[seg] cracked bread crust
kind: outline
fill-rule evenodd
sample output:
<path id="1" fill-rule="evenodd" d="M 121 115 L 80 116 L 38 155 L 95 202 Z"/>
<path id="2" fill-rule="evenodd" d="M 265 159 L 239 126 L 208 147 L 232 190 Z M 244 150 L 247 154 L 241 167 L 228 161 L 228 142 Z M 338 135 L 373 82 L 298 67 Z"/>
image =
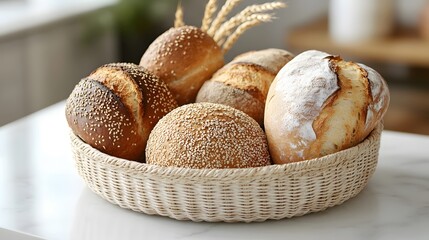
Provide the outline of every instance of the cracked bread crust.
<path id="1" fill-rule="evenodd" d="M 178 106 L 165 84 L 142 67 L 133 64 L 123 63 L 117 63 L 103 65 L 92 72 L 89 76 L 78 83 L 66 101 L 66 118 L 70 127 L 75 134 L 91 146 L 110 155 L 131 160 L 144 161 L 144 152 L 149 133 L 161 117 Z"/>
<path id="2" fill-rule="evenodd" d="M 218 103 L 230 106 L 244 112 L 250 116 L 263 126 L 264 111 L 265 103 L 269 88 L 278 71 L 289 61 L 293 58 L 292 54 L 284 50 L 271 48 L 258 51 L 251 51 L 239 55 L 226 65 L 217 71 L 210 80 L 206 81 L 201 88 L 197 96 L 196 102 L 207 102 Z"/>
<path id="3" fill-rule="evenodd" d="M 279 72 L 270 88 L 265 109 L 265 128 L 273 161 L 280 164 L 305 160 L 323 156 L 354 146 L 364 140 L 382 119 L 389 105 L 389 92 L 385 80 L 374 70 L 361 64 L 344 61 L 339 57 L 318 51 L 312 50 L 299 54 Z"/>

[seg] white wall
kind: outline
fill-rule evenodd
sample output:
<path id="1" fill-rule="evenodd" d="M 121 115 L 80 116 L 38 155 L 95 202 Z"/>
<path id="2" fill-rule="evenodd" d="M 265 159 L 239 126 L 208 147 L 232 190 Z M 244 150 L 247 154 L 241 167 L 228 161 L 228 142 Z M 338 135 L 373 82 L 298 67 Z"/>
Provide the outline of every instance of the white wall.
<path id="1" fill-rule="evenodd" d="M 85 23 L 79 17 L 62 21 L 13 35 L 0 38 L 0 126 L 21 117 L 66 98 L 80 79 L 86 76 L 95 68 L 105 63 L 117 61 L 116 36 L 111 32 L 107 32 L 90 42 L 84 42 L 82 36 L 86 30 Z"/>
<path id="2" fill-rule="evenodd" d="M 0 126 L 5 123 L 25 114 L 27 109 L 24 103 L 27 102 L 27 94 L 21 90 L 25 88 L 24 76 L 25 76 L 23 69 L 25 61 L 25 50 L 23 47 L 25 43 L 23 39 L 15 39 L 17 40 L 0 41 Z"/>

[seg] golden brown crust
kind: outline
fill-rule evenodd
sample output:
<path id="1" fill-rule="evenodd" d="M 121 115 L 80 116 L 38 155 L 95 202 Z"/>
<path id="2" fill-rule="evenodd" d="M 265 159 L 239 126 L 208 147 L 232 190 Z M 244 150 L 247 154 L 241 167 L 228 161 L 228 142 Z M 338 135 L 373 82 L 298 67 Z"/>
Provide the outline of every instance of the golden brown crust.
<path id="1" fill-rule="evenodd" d="M 244 53 L 236 57 L 229 63 L 217 71 L 212 78 L 204 83 L 197 96 L 196 102 L 209 102 L 225 104 L 240 110 L 246 113 L 257 121 L 261 126 L 263 125 L 264 109 L 265 103 L 269 88 L 278 71 L 289 61 L 293 58 L 292 54 L 284 50 L 271 48 L 263 50 Z"/>
<path id="2" fill-rule="evenodd" d="M 196 102 L 209 102 L 222 104 L 227 105 L 236 109 L 240 110 L 244 112 L 254 119 L 261 125 L 263 124 L 263 114 L 265 103 L 258 98 L 254 97 L 255 95 L 241 89 L 232 87 L 220 82 L 210 80 L 205 82 L 198 94 Z"/>
<path id="3" fill-rule="evenodd" d="M 182 106 L 174 110 L 161 119 L 152 132 L 149 138 L 146 150 L 146 155 L 147 163 L 163 166 L 168 166 L 192 168 L 241 168 L 265 166 L 270 164 L 270 159 L 265 134 L 258 124 L 252 118 L 240 111 L 225 105 L 209 103 L 196 103 Z"/>
<path id="4" fill-rule="evenodd" d="M 66 117 L 72 131 L 83 140 L 100 151 L 126 159 L 138 160 L 141 156 L 141 149 L 144 149 L 144 143 L 141 136 L 137 134 L 139 130 L 137 127 L 136 121 L 132 113 L 128 107 L 123 105 L 119 97 L 99 82 L 88 78 L 80 81 L 76 86 L 67 101 L 66 108 Z M 124 135 L 127 135 L 127 141 L 132 144 L 124 143 L 122 139 Z"/>
<path id="5" fill-rule="evenodd" d="M 264 68 L 269 71 L 275 75 L 279 72 L 282 67 L 288 62 L 293 59 L 294 55 L 286 50 L 274 48 L 267 48 L 269 49 L 249 51 L 241 54 L 235 57 L 230 63 L 240 63 L 238 62 L 247 63 L 251 63 L 256 64 Z"/>
<path id="6" fill-rule="evenodd" d="M 161 35 L 152 43 L 143 55 L 141 59 L 140 64 L 156 75 L 166 83 L 180 105 L 192 102 L 194 102 L 197 93 L 204 81 L 210 78 L 212 74 L 224 65 L 223 55 L 222 51 L 215 41 L 207 34 L 196 27 L 190 26 L 184 26 L 177 28 L 172 28 Z"/>
<path id="7" fill-rule="evenodd" d="M 250 63 L 233 63 L 227 65 L 219 70 L 213 77 L 210 81 L 218 82 L 223 84 L 246 92 L 251 95 L 259 101 L 265 104 L 265 99 L 269 89 L 271 83 L 275 76 L 274 74 L 262 67 L 256 64 Z"/>
<path id="8" fill-rule="evenodd" d="M 79 82 L 67 100 L 66 107 L 66 118 L 73 132 L 83 140 L 92 146 L 110 155 L 131 160 L 144 161 L 144 150 L 150 132 L 159 119 L 175 108 L 177 104 L 165 84 L 142 67 L 132 64 L 118 63 L 104 65 L 98 68 L 87 77 Z"/>
<path id="9" fill-rule="evenodd" d="M 338 57 L 317 51 L 308 51 L 299 55 L 282 69 L 271 86 L 265 110 L 265 128 L 272 158 L 274 162 L 279 164 L 305 160 L 327 155 L 353 146 L 365 139 L 381 120 L 388 107 L 389 99 L 389 94 L 387 86 L 383 78 L 373 70 L 366 69 L 359 64 L 345 61 Z"/>

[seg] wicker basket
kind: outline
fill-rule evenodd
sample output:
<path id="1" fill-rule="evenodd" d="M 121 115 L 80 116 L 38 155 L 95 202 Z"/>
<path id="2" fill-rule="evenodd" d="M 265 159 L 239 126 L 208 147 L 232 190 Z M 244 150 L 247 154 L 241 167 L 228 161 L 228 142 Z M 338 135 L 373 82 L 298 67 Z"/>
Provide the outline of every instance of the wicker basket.
<path id="1" fill-rule="evenodd" d="M 191 169 L 162 167 L 125 160 L 110 156 L 100 152 L 88 145 L 71 133 L 72 148 L 78 171 L 90 189 L 105 199 L 121 207 L 148 214 L 156 214 L 182 220 L 189 219 L 195 221 L 220 221 L 231 222 L 242 221 L 246 222 L 288 218 L 322 210 L 342 203 L 358 194 L 364 187 L 375 170 L 377 163 L 382 125 L 380 124 L 363 142 L 356 146 L 337 153 L 316 159 L 296 163 L 244 169 Z"/>

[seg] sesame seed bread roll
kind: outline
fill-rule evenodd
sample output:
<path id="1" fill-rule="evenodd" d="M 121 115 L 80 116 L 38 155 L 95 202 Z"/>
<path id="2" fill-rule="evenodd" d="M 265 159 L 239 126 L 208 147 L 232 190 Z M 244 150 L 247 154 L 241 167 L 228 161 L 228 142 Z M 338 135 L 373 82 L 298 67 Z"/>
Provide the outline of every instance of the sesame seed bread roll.
<path id="1" fill-rule="evenodd" d="M 301 161 L 327 155 L 354 146 L 364 140 L 382 119 L 389 105 L 389 91 L 385 80 L 374 70 L 362 64 L 344 61 L 338 56 L 333 56 L 323 52 L 312 50 L 300 54 L 282 68 L 276 77 L 269 90 L 265 111 L 265 129 L 273 162 L 278 164 Z"/>
<path id="2" fill-rule="evenodd" d="M 265 103 L 269 88 L 279 70 L 288 62 L 293 58 L 292 54 L 284 50 L 271 48 L 263 50 L 247 52 L 236 57 L 229 63 L 216 72 L 211 79 L 204 83 L 197 95 L 196 102 L 207 102 L 218 103 L 230 106 L 244 112 L 257 121 L 262 127 L 263 123 Z"/>
<path id="3" fill-rule="evenodd" d="M 266 137 L 261 127 L 252 118 L 240 111 L 225 105 L 210 103 L 195 103 L 182 106 L 174 110 L 161 119 L 150 134 L 146 150 L 146 160 L 148 164 L 170 167 L 170 166 L 179 167 L 200 169 L 205 168 L 243 168 L 256 167 L 270 165 L 270 159 Z"/>
<path id="4" fill-rule="evenodd" d="M 93 147 L 110 155 L 131 160 L 144 161 L 144 152 L 149 134 L 159 119 L 178 106 L 164 82 L 160 80 L 142 67 L 134 64 L 118 63 L 116 64 L 108 64 L 100 67 L 78 83 L 66 101 L 66 115 L 67 121 L 74 134 Z"/>
<path id="5" fill-rule="evenodd" d="M 181 105 L 194 102 L 199 89 L 205 81 L 211 77 L 213 73 L 224 65 L 223 53 L 221 48 L 217 44 L 208 34 L 196 27 L 190 26 L 184 26 L 176 28 L 172 28 L 161 35 L 150 45 L 141 58 L 140 65 L 152 72 L 165 82 L 180 106 Z"/>

